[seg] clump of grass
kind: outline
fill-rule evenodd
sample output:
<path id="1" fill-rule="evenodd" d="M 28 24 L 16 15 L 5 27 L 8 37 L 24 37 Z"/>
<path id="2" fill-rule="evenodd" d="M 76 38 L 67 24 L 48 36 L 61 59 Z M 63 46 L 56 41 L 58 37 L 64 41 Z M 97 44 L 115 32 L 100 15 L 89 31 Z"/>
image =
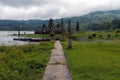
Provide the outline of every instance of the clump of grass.
<path id="1" fill-rule="evenodd" d="M 98 35 L 99 40 L 100 39 L 104 39 L 104 38 L 102 35 Z"/>
<path id="2" fill-rule="evenodd" d="M 35 44 L 37 45 L 32 44 L 21 46 L 0 46 L 0 80 L 41 80 L 45 66 L 46 66 L 49 59 L 50 54 L 52 49 L 53 49 L 53 42 L 50 43 L 46 42 L 45 43 Z"/>

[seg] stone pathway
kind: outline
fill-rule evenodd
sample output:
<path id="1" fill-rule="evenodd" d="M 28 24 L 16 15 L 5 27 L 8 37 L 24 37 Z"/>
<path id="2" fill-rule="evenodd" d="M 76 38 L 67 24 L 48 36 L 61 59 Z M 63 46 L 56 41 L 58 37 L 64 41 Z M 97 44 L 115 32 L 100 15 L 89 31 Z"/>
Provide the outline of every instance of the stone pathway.
<path id="1" fill-rule="evenodd" d="M 65 58 L 63 49 L 60 43 L 60 41 L 56 41 L 55 44 L 55 49 L 53 49 L 51 55 L 50 60 L 48 64 L 44 73 L 43 79 L 41 80 L 72 80 L 72 78 L 71 78 L 69 70 L 66 64 L 66 59 Z"/>

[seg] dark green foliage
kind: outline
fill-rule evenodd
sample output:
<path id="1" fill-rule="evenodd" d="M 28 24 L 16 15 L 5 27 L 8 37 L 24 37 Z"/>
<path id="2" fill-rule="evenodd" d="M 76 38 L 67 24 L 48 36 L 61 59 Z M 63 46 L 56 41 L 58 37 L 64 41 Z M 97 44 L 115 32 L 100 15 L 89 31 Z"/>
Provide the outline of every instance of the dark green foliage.
<path id="1" fill-rule="evenodd" d="M 112 21 L 112 23 L 114 27 L 114 29 L 120 29 L 120 20 L 116 19 Z"/>
<path id="2" fill-rule="evenodd" d="M 120 33 L 120 31 L 117 30 L 116 33 Z"/>
<path id="3" fill-rule="evenodd" d="M 110 38 L 112 36 L 109 34 L 107 34 L 107 38 Z"/>
<path id="4" fill-rule="evenodd" d="M 94 38 L 98 35 L 95 33 L 93 33 L 92 36 Z"/>
<path id="5" fill-rule="evenodd" d="M 112 22 L 102 22 L 100 23 L 90 23 L 88 26 L 88 30 L 98 31 L 101 30 L 108 30 L 112 28 L 109 26 L 111 23 Z"/>
<path id="6" fill-rule="evenodd" d="M 23 30 L 32 30 L 32 31 L 37 29 L 41 27 L 39 26 L 43 24 L 43 23 L 47 23 L 47 19 L 46 21 L 42 20 L 0 20 L 0 30 L 13 30 L 17 31 L 18 29 Z"/>
<path id="7" fill-rule="evenodd" d="M 115 33 L 115 37 L 119 37 L 120 35 L 120 31 L 118 30 L 116 30 Z"/>

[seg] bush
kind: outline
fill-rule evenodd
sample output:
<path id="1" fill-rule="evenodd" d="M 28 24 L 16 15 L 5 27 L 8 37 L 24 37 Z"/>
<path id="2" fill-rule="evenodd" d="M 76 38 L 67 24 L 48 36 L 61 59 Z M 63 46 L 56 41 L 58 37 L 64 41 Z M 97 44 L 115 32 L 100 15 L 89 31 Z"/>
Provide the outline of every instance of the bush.
<path id="1" fill-rule="evenodd" d="M 92 36 L 94 38 L 98 35 L 95 33 L 93 33 Z"/>
<path id="2" fill-rule="evenodd" d="M 119 29 L 118 31 L 117 29 L 116 33 L 120 33 Z"/>
<path id="3" fill-rule="evenodd" d="M 107 34 L 107 38 L 110 38 L 112 36 L 109 34 Z"/>
<path id="4" fill-rule="evenodd" d="M 88 35 L 88 39 L 92 39 L 94 38 L 90 35 Z"/>

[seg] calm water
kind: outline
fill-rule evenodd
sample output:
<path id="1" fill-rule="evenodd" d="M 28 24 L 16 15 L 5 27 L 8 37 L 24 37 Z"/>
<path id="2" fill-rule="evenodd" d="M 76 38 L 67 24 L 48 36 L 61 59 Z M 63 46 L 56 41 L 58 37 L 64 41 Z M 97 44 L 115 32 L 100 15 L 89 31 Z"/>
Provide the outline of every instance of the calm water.
<path id="1" fill-rule="evenodd" d="M 18 41 L 14 41 L 13 38 L 17 38 L 17 36 L 10 36 L 10 34 L 18 34 L 18 32 L 16 31 L 0 31 L 0 45 L 22 45 L 30 43 L 31 42 Z M 24 34 L 24 32 L 26 32 L 26 34 L 33 34 L 35 32 L 32 31 L 22 31 L 19 33 Z"/>

